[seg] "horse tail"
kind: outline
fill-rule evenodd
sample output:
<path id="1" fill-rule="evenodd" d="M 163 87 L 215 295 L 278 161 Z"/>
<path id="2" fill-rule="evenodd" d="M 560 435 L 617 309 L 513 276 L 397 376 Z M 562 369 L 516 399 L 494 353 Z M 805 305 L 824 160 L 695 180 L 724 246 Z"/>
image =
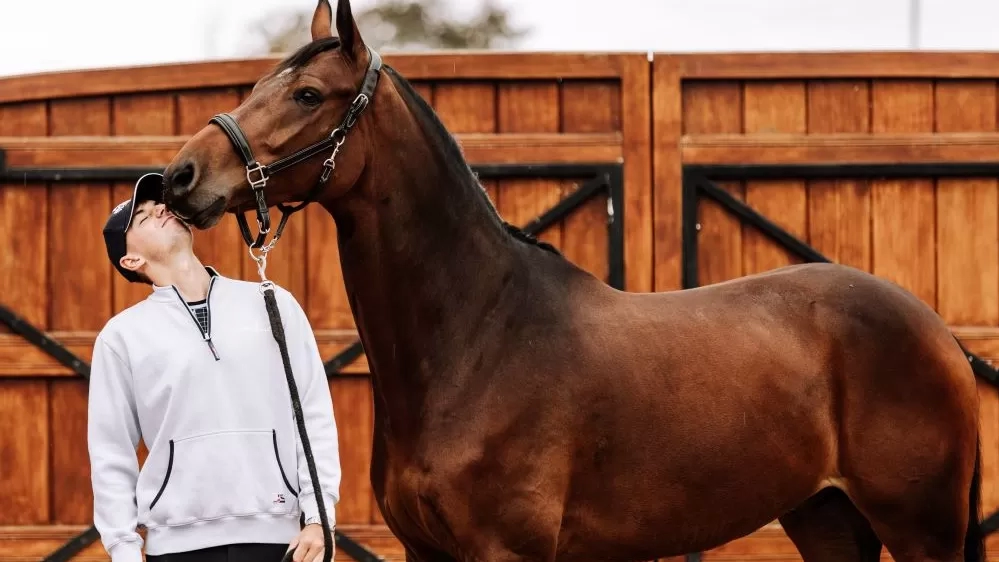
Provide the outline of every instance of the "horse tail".
<path id="1" fill-rule="evenodd" d="M 980 516 L 981 498 L 981 442 L 979 434 L 976 445 L 976 460 L 969 492 L 969 514 L 964 547 L 964 562 L 985 562 L 985 537 L 982 531 Z"/>

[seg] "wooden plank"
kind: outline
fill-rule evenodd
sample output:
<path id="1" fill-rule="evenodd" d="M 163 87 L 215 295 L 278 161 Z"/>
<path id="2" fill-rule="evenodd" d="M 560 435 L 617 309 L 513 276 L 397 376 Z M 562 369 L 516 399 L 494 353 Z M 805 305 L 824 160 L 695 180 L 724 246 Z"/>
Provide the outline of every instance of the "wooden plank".
<path id="1" fill-rule="evenodd" d="M 999 326 L 999 202 L 996 179 L 941 179 L 937 181 L 936 221 L 937 309 L 944 320 L 953 324 Z M 996 84 L 994 80 L 976 81 L 940 81 L 935 86 L 935 128 L 943 132 L 995 132 L 997 128 L 997 105 Z M 979 379 L 982 467 L 982 508 L 985 513 L 993 513 L 999 506 L 999 395 L 995 387 Z"/>
<path id="2" fill-rule="evenodd" d="M 472 80 L 495 79 L 511 80 L 565 78 L 607 78 L 621 76 L 627 59 L 633 55 L 601 52 L 549 53 L 505 52 L 500 50 L 477 51 L 450 50 L 446 52 L 415 53 L 384 56 L 386 63 L 391 65 L 402 75 L 408 79 L 455 79 Z"/>
<path id="3" fill-rule="evenodd" d="M 321 205 L 309 205 L 301 213 L 306 219 L 308 236 L 306 269 L 307 279 L 305 288 L 306 296 L 303 304 L 314 330 L 331 329 L 354 329 L 355 326 L 343 279 L 338 247 L 336 226 L 330 214 Z"/>
<path id="4" fill-rule="evenodd" d="M 243 278 L 243 268 L 256 266 L 248 254 L 240 234 L 235 215 L 227 212 L 217 226 L 207 230 L 194 230 L 194 251 L 204 265 L 212 266 L 222 274 L 235 278 Z M 220 112 L 230 111 L 239 104 L 239 90 L 230 88 L 184 93 L 177 96 L 177 135 L 193 135 L 202 129 L 212 116 Z M 255 223 L 251 215 L 248 219 L 251 228 L 255 228 Z M 179 147 L 170 154 L 171 160 Z"/>
<path id="5" fill-rule="evenodd" d="M 50 480 L 49 454 L 52 443 L 49 430 L 49 405 L 45 381 L 29 380 L 3 380 L 0 384 L 0 426 L 4 430 L 2 465 L 0 472 L 0 489 L 3 493 L 0 503 L 0 525 L 24 525 L 48 523 L 50 518 L 50 485 L 58 485 Z"/>
<path id="6" fill-rule="evenodd" d="M 823 52 L 801 53 L 775 52 L 743 52 L 741 53 L 681 54 L 655 55 L 668 57 L 680 64 L 684 79 L 773 79 L 842 78 L 847 79 L 882 78 L 996 78 L 999 65 L 999 53 L 987 52 Z"/>
<path id="7" fill-rule="evenodd" d="M 560 128 L 559 90 L 557 82 L 537 82 L 527 83 L 510 82 L 500 84 L 497 89 L 497 125 L 499 133 L 558 133 Z M 522 225 L 556 205 L 561 198 L 571 192 L 571 185 L 552 179 L 519 179 L 515 180 L 501 180 L 499 189 L 502 193 L 502 199 L 497 208 L 505 220 L 515 225 Z M 553 226 L 537 237 L 561 249 L 563 241 L 562 224 Z M 492 118 L 484 114 L 477 114 L 474 123 L 467 121 L 462 124 L 488 130 L 494 126 Z"/>
<path id="8" fill-rule="evenodd" d="M 112 103 L 113 125 L 113 136 L 145 135 L 160 135 L 167 136 L 176 134 L 176 97 L 171 94 L 140 94 L 115 97 Z M 140 301 L 150 294 L 151 288 L 146 283 L 131 283 L 114 270 L 112 274 L 113 286 L 113 312 L 116 313 Z M 114 182 L 112 189 L 112 205 L 130 198 L 134 189 L 134 182 Z"/>
<path id="9" fill-rule="evenodd" d="M 651 75 L 646 55 L 631 55 L 623 60 L 621 84 L 624 172 L 624 239 L 625 289 L 632 292 L 652 292 L 654 285 L 652 171 L 651 108 Z"/>
<path id="10" fill-rule="evenodd" d="M 802 81 L 747 82 L 744 87 L 744 127 L 747 133 L 761 134 L 784 133 L 805 133 L 807 126 L 806 88 Z M 804 182 L 795 180 L 775 180 L 771 181 L 750 181 L 746 183 L 746 203 L 783 228 L 800 239 L 806 236 L 807 202 Z M 800 263 L 800 259 L 774 243 L 752 225 L 746 224 L 743 228 L 743 246 L 744 274 L 761 272 L 794 263 Z"/>
<path id="11" fill-rule="evenodd" d="M 495 126 L 496 96 L 496 84 L 488 81 L 462 81 L 460 82 L 441 82 L 436 84 L 434 93 L 435 111 L 446 128 L 453 133 L 498 133 Z"/>
<path id="12" fill-rule="evenodd" d="M 608 132 L 619 130 L 621 126 L 621 116 L 620 89 L 618 84 L 595 81 L 563 82 L 561 89 L 561 128 L 563 133 L 595 132 Z M 564 220 L 561 249 L 566 258 L 600 279 L 607 281 L 609 277 L 607 214 L 606 196 L 601 195 L 583 204 Z M 577 182 L 565 180 L 563 196 L 571 192 Z"/>
<path id="13" fill-rule="evenodd" d="M 16 334 L 0 334 L 0 377 L 35 377 L 78 378 L 75 373 L 57 362 L 45 353 Z M 321 356 L 327 360 L 357 340 L 356 330 L 343 330 L 314 329 Z M 96 331 L 68 332 L 55 331 L 47 334 L 86 362 L 91 360 Z M 367 364 L 363 355 L 358 360 L 343 369 L 343 374 L 369 374 Z"/>
<path id="14" fill-rule="evenodd" d="M 294 222 L 302 222 L 308 235 L 301 237 L 305 258 L 298 266 L 304 277 L 302 305 L 310 319 L 323 358 L 327 359 L 357 339 L 352 313 L 344 285 L 338 247 L 336 225 L 327 211 L 321 205 L 308 205 L 303 212 L 289 220 L 289 229 Z M 338 433 L 342 471 L 341 500 L 337 508 L 337 523 L 372 523 L 376 506 L 372 494 L 370 480 L 371 443 L 373 438 L 373 404 L 370 380 L 352 381 L 336 380 L 330 382 Z M 361 360 L 343 371 L 356 371 L 360 362 L 367 372 L 366 358 L 362 355 Z M 331 346 L 325 334 L 337 334 L 336 343 Z"/>
<path id="15" fill-rule="evenodd" d="M 100 233 L 112 207 L 110 183 L 81 183 L 77 184 L 63 184 L 50 192 L 49 245 L 49 261 L 67 274 L 53 275 L 50 280 L 50 315 L 52 328 L 60 330 L 100 329 L 111 314 L 111 271 L 102 237 Z M 90 99 L 54 103 L 50 105 L 49 128 L 51 135 L 109 135 L 111 126 L 109 101 L 105 98 Z"/>
<path id="16" fill-rule="evenodd" d="M 903 181 L 887 180 L 872 181 L 872 247 L 873 273 L 896 282 L 912 292 L 931 306 L 936 306 L 936 267 L 934 223 L 935 219 L 935 201 L 933 180 L 920 179 Z M 929 81 L 888 81 L 881 80 L 873 82 L 872 101 L 872 132 L 877 135 L 892 133 L 928 133 L 933 131 L 933 83 Z"/>
<path id="17" fill-rule="evenodd" d="M 188 140 L 189 136 L 163 137 L 93 137 L 69 139 L 48 139 L 40 137 L 5 137 L 0 137 L 0 149 L 6 150 L 7 166 L 12 167 L 121 167 L 152 166 L 165 167 Z M 540 133 L 512 134 L 485 134 L 467 133 L 455 135 L 470 163 L 475 164 L 548 163 L 618 163 L 623 161 L 621 133 L 605 133 L 554 134 Z M 190 125 L 196 124 L 199 120 L 193 119 Z"/>
<path id="18" fill-rule="evenodd" d="M 374 501 L 370 478 L 371 452 L 371 445 L 373 433 L 373 402 L 371 381 L 366 379 L 334 379 L 330 382 L 337 425 L 342 474 L 341 485 L 341 499 L 337 506 L 337 524 L 371 524 L 377 507 Z"/>
<path id="19" fill-rule="evenodd" d="M 252 85 L 273 68 L 283 57 L 264 57 L 249 59 L 135 66 L 62 72 L 40 73 L 0 78 L 0 103 L 19 101 L 175 90 L 245 86 Z M 493 51 L 485 52 L 450 51 L 444 52 L 393 54 L 384 54 L 382 60 L 410 80 L 445 79 L 524 79 L 560 77 L 565 78 L 607 78 L 620 76 L 623 57 L 632 56 L 609 53 L 533 53 Z"/>
<path id="20" fill-rule="evenodd" d="M 846 179 L 842 180 L 815 180 L 808 182 L 808 243 L 833 261 L 870 271 L 871 265 L 870 232 L 870 186 L 867 180 Z M 861 81 L 831 81 L 821 80 L 808 83 L 808 134 L 868 133 L 870 129 L 868 83 Z"/>
<path id="21" fill-rule="evenodd" d="M 712 165 L 741 164 L 782 165 L 801 165 L 818 164 L 835 165 L 858 164 L 931 164 L 951 162 L 999 162 L 999 133 L 937 133 L 925 132 L 899 133 L 885 132 L 875 135 L 840 133 L 829 134 L 705 135 L 686 135 L 681 139 L 683 160 L 685 164 Z"/>
<path id="22" fill-rule="evenodd" d="M 996 179 L 978 179 L 939 179 L 937 189 L 937 212 L 938 312 L 949 322 L 965 324 L 999 325 L 999 223 Z M 935 90 L 936 128 L 945 132 L 994 132 L 996 128 L 996 85 L 994 81 L 975 82 L 939 82 Z"/>
<path id="23" fill-rule="evenodd" d="M 117 96 L 113 99 L 111 108 L 113 117 L 113 134 L 117 136 L 144 135 L 169 135 L 176 134 L 176 96 L 170 92 L 163 94 L 144 94 L 122 95 Z"/>
<path id="24" fill-rule="evenodd" d="M 654 291 L 676 290 L 682 288 L 682 227 L 683 177 L 682 162 L 679 141 L 683 133 L 685 103 L 686 99 L 681 82 L 678 66 L 671 60 L 654 61 L 652 86 L 653 166 L 652 184 L 653 194 L 653 227 Z"/>
<path id="25" fill-rule="evenodd" d="M 51 433 L 50 442 L 52 458 L 51 486 L 52 522 L 62 524 L 89 524 L 93 518 L 93 501 L 87 439 L 87 410 L 88 382 L 80 377 L 49 380 L 49 409 L 51 417 Z"/>
<path id="26" fill-rule="evenodd" d="M 112 314 L 112 270 L 100 232 L 112 207 L 110 183 L 87 183 L 62 186 L 50 192 L 51 217 L 50 224 L 50 263 L 66 273 L 51 276 L 50 316 L 53 330 L 100 330 Z M 92 518 L 92 501 L 87 440 L 87 384 L 78 378 L 50 381 L 49 394 L 51 461 L 51 521 L 58 523 L 87 524 Z M 53 135 L 110 135 L 112 126 L 110 100 L 101 97 L 55 102 L 50 105 L 49 129 Z"/>
<path id="27" fill-rule="evenodd" d="M 740 220 L 713 200 L 703 198 L 699 201 L 698 210 L 698 282 L 703 286 L 732 279 L 743 275 L 743 230 Z M 743 92 L 741 83 L 733 81 L 709 82 L 686 85 L 682 92 L 683 130 L 685 134 L 699 135 L 713 133 L 740 133 L 743 128 Z M 717 182 L 720 187 L 739 200 L 745 201 L 744 181 Z M 680 246 L 681 237 L 677 236 L 671 240 L 666 238 L 665 243 Z"/>
<path id="28" fill-rule="evenodd" d="M 49 467 L 49 419 L 46 381 L 41 380 L 5 380 L 0 383 L 0 427 L 4 428 L 4 453 L 0 471 L 0 487 L 4 492 L 0 505 L 0 524 L 35 524 L 48 522 L 50 514 Z M 40 329 L 48 329 L 47 294 L 48 199 L 46 190 L 31 186 L 0 184 L 0 295 L 0 301 Z M 0 107 L 0 135 L 47 135 L 47 107 L 43 102 Z M 19 346 L 36 349 L 19 335 L 10 334 L 6 326 L 0 326 L 0 338 L 16 341 Z M 0 368 L 10 362 L 0 361 Z"/>
<path id="29" fill-rule="evenodd" d="M 619 82 L 602 80 L 570 80 L 561 81 L 561 120 L 563 133 L 605 133 L 622 131 L 621 87 Z"/>
<path id="30" fill-rule="evenodd" d="M 43 329 L 48 328 L 47 305 L 47 262 L 49 205 L 46 189 L 13 183 L 5 184 L 0 183 L 0 303 L 10 307 L 27 321 Z M 41 136 L 47 134 L 47 108 L 45 103 L 0 106 L 0 134 L 5 137 L 20 136 Z M 6 325 L 0 325 L 0 333 L 8 331 Z"/>

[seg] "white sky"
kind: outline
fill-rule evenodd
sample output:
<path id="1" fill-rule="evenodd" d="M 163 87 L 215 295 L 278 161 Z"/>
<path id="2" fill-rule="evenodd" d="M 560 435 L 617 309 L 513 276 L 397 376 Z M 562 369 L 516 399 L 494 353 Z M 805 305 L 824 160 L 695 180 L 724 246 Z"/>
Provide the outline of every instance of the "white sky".
<path id="1" fill-rule="evenodd" d="M 999 50 L 999 33 L 994 32 L 999 16 L 999 3 L 992 0 L 497 0 L 511 9 L 517 23 L 532 27 L 531 34 L 518 49 L 533 51 L 674 51 L 819 50 L 902 50 L 911 48 L 910 5 L 920 3 L 919 48 L 931 50 Z M 274 10 L 298 5 L 311 10 L 315 0 L 133 0 L 0 0 L 0 76 L 59 70 L 162 63 L 252 56 L 253 43 L 246 32 L 253 21 Z M 450 0 L 451 5 L 476 6 L 482 0 Z M 352 0 L 358 10 L 372 0 Z"/>

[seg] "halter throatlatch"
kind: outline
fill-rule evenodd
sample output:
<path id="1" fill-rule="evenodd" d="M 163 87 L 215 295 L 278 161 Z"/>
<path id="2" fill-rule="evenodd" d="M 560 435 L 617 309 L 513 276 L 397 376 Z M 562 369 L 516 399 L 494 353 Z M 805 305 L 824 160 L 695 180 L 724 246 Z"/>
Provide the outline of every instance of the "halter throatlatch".
<path id="1" fill-rule="evenodd" d="M 370 61 L 358 94 L 345 114 L 340 124 L 326 138 L 268 165 L 261 164 L 255 158 L 247 137 L 234 117 L 227 113 L 221 113 L 212 117 L 209 122 L 218 125 L 226 135 L 245 165 L 246 177 L 255 197 L 258 231 L 256 238 L 252 236 L 243 212 L 237 210 L 236 215 L 241 234 L 248 247 L 251 256 L 258 264 L 258 271 L 263 279 L 267 253 L 271 250 L 280 237 L 289 216 L 312 202 L 332 175 L 335 168 L 335 159 L 349 132 L 368 105 L 374 93 L 382 66 L 381 55 L 368 48 Z M 273 175 L 332 149 L 331 155 L 324 161 L 321 175 L 302 201 L 296 207 L 281 203 L 277 204 L 282 216 L 271 242 L 265 246 L 264 241 L 271 228 L 271 221 L 264 191 L 268 181 Z M 262 249 L 259 256 L 253 252 L 257 248 Z"/>
<path id="2" fill-rule="evenodd" d="M 374 94 L 382 64 L 380 56 L 369 48 L 370 62 L 359 92 L 344 116 L 339 126 L 330 133 L 328 137 L 269 165 L 260 164 L 255 158 L 245 133 L 234 118 L 226 113 L 217 114 L 210 121 L 222 129 L 245 164 L 247 180 L 255 195 L 258 230 L 257 238 L 252 237 L 243 212 L 238 210 L 236 214 L 242 237 L 249 247 L 249 253 L 257 263 L 261 281 L 260 290 L 263 295 L 274 338 L 280 349 L 296 421 L 311 479 L 324 536 L 324 562 L 331 562 L 334 550 L 332 531 L 322 495 L 316 466 L 306 428 L 298 390 L 293 374 L 273 282 L 267 280 L 265 274 L 267 254 L 279 239 L 289 216 L 311 203 L 335 170 L 335 159 L 349 132 L 355 124 Z M 332 153 L 325 161 L 319 178 L 299 205 L 292 207 L 281 203 L 277 205 L 282 215 L 273 239 L 265 246 L 264 241 L 272 226 L 263 189 L 272 175 L 331 149 Z M 290 561 L 294 550 L 289 549 L 282 562 Z M 260 248 L 260 256 L 254 253 L 254 248 Z"/>

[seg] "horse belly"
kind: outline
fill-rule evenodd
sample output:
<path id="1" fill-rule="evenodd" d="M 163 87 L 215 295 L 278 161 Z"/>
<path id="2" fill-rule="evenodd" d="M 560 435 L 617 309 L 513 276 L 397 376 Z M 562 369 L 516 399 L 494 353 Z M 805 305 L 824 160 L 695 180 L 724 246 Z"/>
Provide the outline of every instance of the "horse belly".
<path id="1" fill-rule="evenodd" d="M 751 532 L 768 523 L 816 491 L 835 470 L 836 431 L 833 403 L 834 374 L 815 359 L 788 350 L 781 356 L 764 353 L 730 354 L 702 361 L 702 367 L 722 375 L 681 377 L 652 373 L 618 376 L 610 394 L 617 398 L 603 402 L 604 411 L 588 429 L 595 435 L 589 450 L 581 451 L 560 542 L 577 545 L 580 554 L 609 560 L 623 558 L 649 559 L 708 549 Z M 770 362 L 770 368 L 752 368 L 752 362 Z M 636 393 L 622 389 L 643 389 Z"/>

